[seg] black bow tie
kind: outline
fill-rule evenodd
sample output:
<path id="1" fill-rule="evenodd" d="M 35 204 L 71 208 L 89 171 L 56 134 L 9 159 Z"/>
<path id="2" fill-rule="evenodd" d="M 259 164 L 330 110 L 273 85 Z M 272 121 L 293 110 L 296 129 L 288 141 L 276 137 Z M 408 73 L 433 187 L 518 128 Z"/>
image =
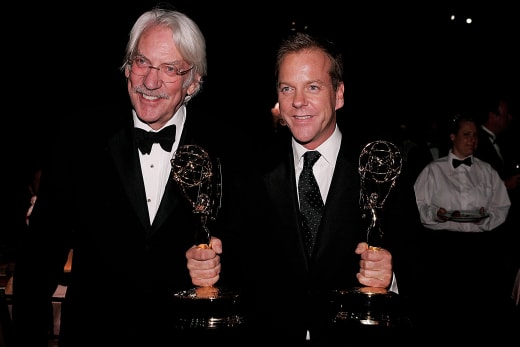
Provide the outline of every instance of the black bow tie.
<path id="1" fill-rule="evenodd" d="M 174 125 L 170 125 L 158 132 L 147 131 L 139 128 L 135 128 L 136 139 L 140 151 L 144 154 L 150 154 L 153 143 L 159 143 L 163 150 L 167 151 L 167 152 L 171 151 L 173 144 L 175 140 L 176 126 Z"/>
<path id="2" fill-rule="evenodd" d="M 464 164 L 468 166 L 471 166 L 472 164 L 471 157 L 469 157 L 463 160 L 453 159 L 452 162 L 453 167 L 456 168 L 462 164 Z"/>

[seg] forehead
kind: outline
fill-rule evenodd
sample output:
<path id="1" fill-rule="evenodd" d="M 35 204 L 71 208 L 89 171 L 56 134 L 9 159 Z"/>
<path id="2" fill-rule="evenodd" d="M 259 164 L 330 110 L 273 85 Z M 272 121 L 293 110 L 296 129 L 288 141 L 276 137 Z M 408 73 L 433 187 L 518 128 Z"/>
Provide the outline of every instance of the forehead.
<path id="1" fill-rule="evenodd" d="M 461 121 L 459 131 L 471 131 L 475 132 L 477 131 L 477 127 L 475 123 L 471 121 Z"/>
<path id="2" fill-rule="evenodd" d="M 323 51 L 316 49 L 306 49 L 296 52 L 292 52 L 285 55 L 281 62 L 280 71 L 280 75 L 290 75 L 318 73 L 324 73 L 328 75 L 331 63 L 327 56 Z"/>
<path id="3" fill-rule="evenodd" d="M 182 57 L 175 44 L 172 31 L 168 28 L 164 26 L 153 26 L 153 27 L 146 29 L 140 37 L 137 47 L 137 51 L 149 59 L 161 59 L 165 61 L 177 60 Z"/>

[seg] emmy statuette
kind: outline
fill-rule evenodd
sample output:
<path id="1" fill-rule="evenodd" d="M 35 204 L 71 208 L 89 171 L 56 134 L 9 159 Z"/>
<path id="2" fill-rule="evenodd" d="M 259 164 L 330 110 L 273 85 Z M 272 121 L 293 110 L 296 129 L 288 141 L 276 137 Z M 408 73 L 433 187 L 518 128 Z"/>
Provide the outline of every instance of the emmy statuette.
<path id="1" fill-rule="evenodd" d="M 370 249 L 377 251 L 381 249 L 384 234 L 383 221 L 383 211 L 385 203 L 392 190 L 396 184 L 396 180 L 400 174 L 402 166 L 402 158 L 399 150 L 393 143 L 381 140 L 368 143 L 362 150 L 359 159 L 359 170 L 361 182 L 360 201 L 360 206 L 362 210 L 363 220 L 367 223 L 366 240 Z M 336 290 L 333 295 L 335 315 L 333 319 L 333 323 L 367 326 L 379 326 L 390 327 L 400 324 L 399 319 L 394 315 L 397 303 L 397 294 L 382 288 L 368 287 L 364 286 L 346 290 Z"/>
<path id="2" fill-rule="evenodd" d="M 202 248 L 210 248 L 211 233 L 208 227 L 208 222 L 216 219 L 218 211 L 221 206 L 222 182 L 220 160 L 213 161 L 202 147 L 195 145 L 186 145 L 178 148 L 171 162 L 173 179 L 179 186 L 186 200 L 190 205 L 196 220 L 195 245 Z M 222 330 L 227 330 L 239 327 L 245 322 L 240 312 L 240 297 L 239 293 L 216 286 L 190 288 L 190 289 L 173 294 L 177 304 L 179 316 L 176 329 L 193 331 Z"/>

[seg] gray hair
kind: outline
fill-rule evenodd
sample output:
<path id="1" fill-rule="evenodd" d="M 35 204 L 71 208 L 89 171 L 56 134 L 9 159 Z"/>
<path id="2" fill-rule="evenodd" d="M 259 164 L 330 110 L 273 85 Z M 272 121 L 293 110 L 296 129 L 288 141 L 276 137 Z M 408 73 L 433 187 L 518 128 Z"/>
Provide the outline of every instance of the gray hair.
<path id="1" fill-rule="evenodd" d="M 155 8 L 142 14 L 134 24 L 130 32 L 123 63 L 121 67 L 122 72 L 129 67 L 130 62 L 136 53 L 138 42 L 144 32 L 148 29 L 157 26 L 164 26 L 170 29 L 173 33 L 173 39 L 184 60 L 188 63 L 193 65 L 193 69 L 188 73 L 190 74 L 183 87 L 186 87 L 192 83 L 195 75 L 198 74 L 200 77 L 198 82 L 198 86 L 195 92 L 185 97 L 185 104 L 196 95 L 201 90 L 203 79 L 207 74 L 206 44 L 205 39 L 198 25 L 190 18 L 186 15 L 178 11 L 158 8 Z"/>

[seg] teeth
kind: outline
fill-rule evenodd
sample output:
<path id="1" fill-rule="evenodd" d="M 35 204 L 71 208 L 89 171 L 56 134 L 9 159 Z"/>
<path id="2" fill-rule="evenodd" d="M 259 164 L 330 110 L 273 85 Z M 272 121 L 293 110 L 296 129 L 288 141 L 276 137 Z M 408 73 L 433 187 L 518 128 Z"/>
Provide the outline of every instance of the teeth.
<path id="1" fill-rule="evenodd" d="M 158 97 L 146 95 L 144 94 L 142 94 L 143 98 L 144 98 L 148 100 L 154 100 L 158 99 Z"/>
<path id="2" fill-rule="evenodd" d="M 312 117 L 310 116 L 295 116 L 295 118 L 300 119 L 307 119 Z"/>

